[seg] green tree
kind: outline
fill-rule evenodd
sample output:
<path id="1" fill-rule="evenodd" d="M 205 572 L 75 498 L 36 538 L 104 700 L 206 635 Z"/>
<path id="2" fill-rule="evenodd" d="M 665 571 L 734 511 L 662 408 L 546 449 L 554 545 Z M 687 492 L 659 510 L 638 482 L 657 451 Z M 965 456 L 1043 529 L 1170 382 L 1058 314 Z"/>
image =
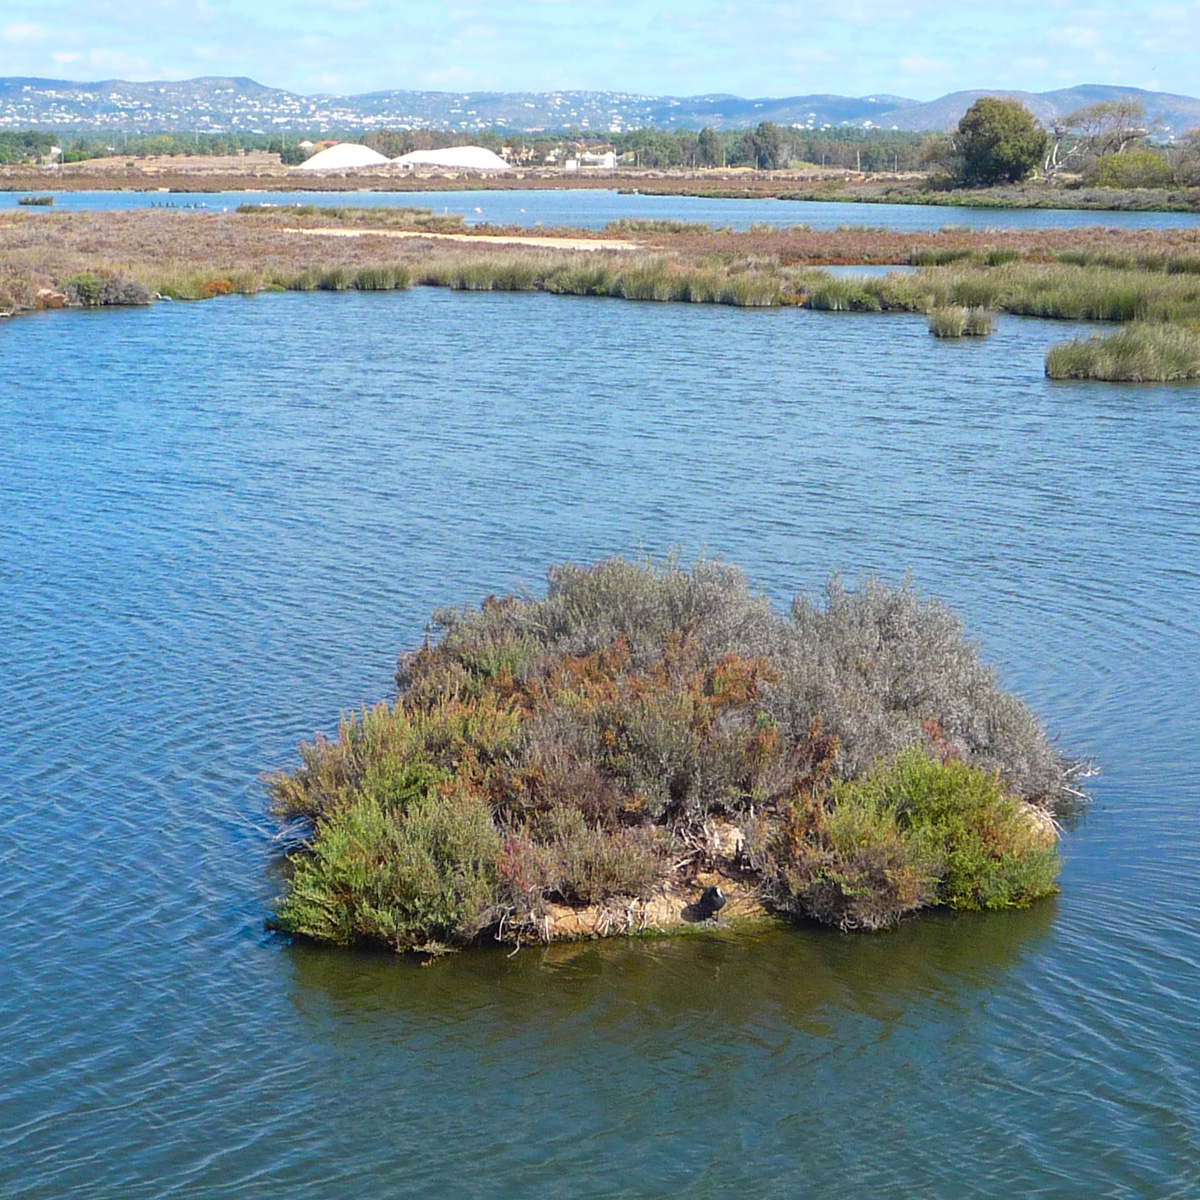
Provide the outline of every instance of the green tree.
<path id="1" fill-rule="evenodd" d="M 1029 110 L 1019 102 L 993 97 L 982 97 L 966 111 L 958 126 L 956 148 L 961 158 L 962 182 L 970 187 L 1023 180 L 1042 160 L 1048 146 L 1048 136 Z"/>
<path id="2" fill-rule="evenodd" d="M 710 127 L 705 127 L 700 132 L 698 139 L 698 149 L 701 166 L 715 166 L 721 161 L 721 147 L 720 140 L 716 132 Z"/>
<path id="3" fill-rule="evenodd" d="M 758 169 L 763 170 L 773 169 L 782 164 L 784 157 L 784 144 L 783 131 L 771 121 L 763 121 L 753 130 L 746 133 L 741 140 L 746 157 L 754 162 Z"/>

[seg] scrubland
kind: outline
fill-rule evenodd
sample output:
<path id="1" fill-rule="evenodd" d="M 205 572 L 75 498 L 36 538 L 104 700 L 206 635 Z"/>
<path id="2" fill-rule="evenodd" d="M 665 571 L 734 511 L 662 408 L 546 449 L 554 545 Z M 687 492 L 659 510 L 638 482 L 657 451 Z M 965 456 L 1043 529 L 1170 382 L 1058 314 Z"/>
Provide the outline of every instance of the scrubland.
<path id="1" fill-rule="evenodd" d="M 911 590 L 868 579 L 852 590 L 832 581 L 821 598 L 800 594 L 782 616 L 733 567 L 705 558 L 692 565 L 614 560 L 555 567 L 545 598 L 506 597 L 434 614 L 434 638 L 399 661 L 397 698 L 343 718 L 336 735 L 301 746 L 299 766 L 268 779 L 273 811 L 293 835 L 290 877 L 273 923 L 285 932 L 340 944 L 374 943 L 433 953 L 490 936 L 517 943 L 585 930 L 618 932 L 676 926 L 695 910 L 704 885 L 752 894 L 763 912 L 785 920 L 818 921 L 846 930 L 879 930 L 923 908 L 1000 909 L 1027 905 L 1053 892 L 1058 865 L 1055 818 L 1075 804 L 1078 766 L 1062 756 L 1023 701 L 1002 689 L 951 611 Z M 563 912 L 591 913 L 583 923 L 563 922 Z"/>

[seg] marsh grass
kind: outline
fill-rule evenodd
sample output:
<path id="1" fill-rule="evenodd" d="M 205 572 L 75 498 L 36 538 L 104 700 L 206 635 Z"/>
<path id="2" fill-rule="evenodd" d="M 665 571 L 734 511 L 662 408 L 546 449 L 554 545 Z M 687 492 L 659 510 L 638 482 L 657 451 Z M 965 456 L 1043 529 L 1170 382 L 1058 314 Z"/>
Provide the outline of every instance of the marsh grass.
<path id="1" fill-rule="evenodd" d="M 621 218 L 610 222 L 603 229 L 604 233 L 613 236 L 623 236 L 637 234 L 689 234 L 703 237 L 707 236 L 732 233 L 730 226 L 715 227 L 709 223 L 693 222 L 671 219 L 633 218 Z"/>
<path id="2" fill-rule="evenodd" d="M 880 312 L 885 306 L 881 289 L 876 286 L 868 286 L 865 280 L 825 276 L 813 282 L 807 292 L 805 302 L 808 308 L 820 311 L 841 312 Z"/>
<path id="3" fill-rule="evenodd" d="M 993 321 L 991 312 L 982 307 L 952 306 L 933 308 L 929 315 L 929 328 L 932 335 L 939 338 L 985 337 L 992 333 Z"/>
<path id="4" fill-rule="evenodd" d="M 544 276 L 543 287 L 548 293 L 589 296 L 608 296 L 612 294 L 615 276 L 614 270 L 606 263 L 589 256 L 579 258 L 553 268 Z"/>
<path id="5" fill-rule="evenodd" d="M 668 302 L 689 299 L 686 276 L 665 259 L 652 259 L 631 266 L 620 272 L 614 283 L 611 294 L 627 300 L 662 302 Z"/>
<path id="6" fill-rule="evenodd" d="M 402 264 L 384 264 L 386 265 L 360 267 L 354 275 L 354 287 L 361 291 L 379 291 L 404 290 L 412 286 L 412 275 L 409 268 Z"/>
<path id="7" fill-rule="evenodd" d="M 810 307 L 838 311 L 903 311 L 928 312 L 933 309 L 955 307 L 1001 311 L 1044 318 L 1122 322 L 1137 320 L 1170 321 L 1200 318 L 1200 277 L 1187 274 L 1020 262 L 989 268 L 976 265 L 923 269 L 909 275 L 897 274 L 854 280 L 831 279 L 812 288 L 807 301 Z"/>
<path id="8" fill-rule="evenodd" d="M 852 225 L 833 232 L 759 227 L 740 235 L 672 221 L 643 234 L 640 248 L 589 250 L 479 244 L 471 247 L 422 239 L 313 238 L 296 231 L 307 226 L 411 231 L 459 229 L 461 218 L 436 217 L 429 210 L 310 206 L 264 207 L 230 215 L 151 212 L 28 215 L 15 212 L 0 219 L 3 251 L 0 311 L 11 314 L 57 303 L 52 294 L 78 275 L 126 279 L 164 297 L 194 300 L 264 290 L 391 290 L 416 284 L 485 291 L 534 291 L 662 302 L 715 303 L 748 307 L 800 304 L 830 312 L 918 312 L 958 308 L 1050 318 L 1179 325 L 1200 320 L 1200 236 L 1194 231 L 943 231 L 915 249 L 907 235 Z M 949 264 L 871 278 L 834 279 L 815 268 L 813 262 L 901 262 L 912 258 Z M 1102 371 L 1155 369 L 1190 378 L 1185 338 L 1158 356 L 1169 364 L 1154 368 L 1121 342 L 1122 363 L 1107 364 Z M 980 313 L 965 325 L 962 336 L 982 336 L 986 318 Z"/>
<path id="9" fill-rule="evenodd" d="M 1045 371 L 1049 378 L 1060 380 L 1094 380 L 1114 382 L 1168 382 L 1200 379 L 1200 327 L 1160 324 L 1134 323 L 1110 335 L 1077 339 L 1051 348 L 1046 354 Z"/>
<path id="10" fill-rule="evenodd" d="M 965 335 L 968 319 L 968 311 L 965 307 L 951 305 L 933 309 L 929 315 L 929 329 L 931 334 L 938 338 L 961 338 Z"/>
<path id="11" fill-rule="evenodd" d="M 989 337 L 993 330 L 994 320 L 993 313 L 984 307 L 973 307 L 968 309 L 968 312 L 964 335 L 970 337 Z"/>

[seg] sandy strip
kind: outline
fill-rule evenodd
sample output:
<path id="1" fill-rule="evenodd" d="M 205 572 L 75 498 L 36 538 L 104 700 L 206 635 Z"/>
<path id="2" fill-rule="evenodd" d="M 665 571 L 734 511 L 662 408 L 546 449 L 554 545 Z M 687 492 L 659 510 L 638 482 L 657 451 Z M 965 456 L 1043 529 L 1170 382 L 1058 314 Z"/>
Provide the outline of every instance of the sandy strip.
<path id="1" fill-rule="evenodd" d="M 472 243 L 516 245 L 542 248 L 589 251 L 596 250 L 616 251 L 633 250 L 638 248 L 635 243 L 625 241 L 543 236 L 502 236 L 368 229 L 304 229 L 284 226 L 283 232 L 297 233 L 321 237 L 355 237 L 374 236 L 401 239 L 414 239 L 443 240 Z"/>

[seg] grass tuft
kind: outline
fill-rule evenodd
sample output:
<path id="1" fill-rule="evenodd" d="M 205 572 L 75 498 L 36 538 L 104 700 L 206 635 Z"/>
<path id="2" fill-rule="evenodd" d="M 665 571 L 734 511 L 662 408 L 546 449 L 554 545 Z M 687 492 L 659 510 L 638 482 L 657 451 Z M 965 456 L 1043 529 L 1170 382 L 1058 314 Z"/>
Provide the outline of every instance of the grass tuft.
<path id="1" fill-rule="evenodd" d="M 1049 378 L 1061 380 L 1073 379 L 1118 382 L 1170 382 L 1200 379 L 1200 331 L 1196 327 L 1135 323 L 1111 335 L 1077 339 L 1051 348 L 1046 354 L 1045 371 Z"/>

